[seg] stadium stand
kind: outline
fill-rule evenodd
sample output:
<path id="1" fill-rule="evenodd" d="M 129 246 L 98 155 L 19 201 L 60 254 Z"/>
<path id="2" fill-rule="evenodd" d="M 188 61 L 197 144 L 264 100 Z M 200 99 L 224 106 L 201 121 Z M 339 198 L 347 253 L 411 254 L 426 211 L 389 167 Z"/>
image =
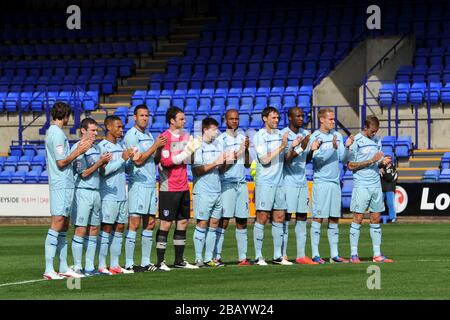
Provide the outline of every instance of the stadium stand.
<path id="1" fill-rule="evenodd" d="M 214 4 L 217 18 L 202 20 L 203 25 L 196 25 L 199 36 L 187 38 L 183 44 L 171 44 L 183 53 L 161 50 L 161 38 L 175 39 L 170 22 L 184 17 L 180 8 L 164 7 L 145 10 L 126 8 L 119 14 L 114 10 L 85 10 L 86 28 L 73 32 L 68 31 L 63 20 L 56 19 L 50 10 L 42 15 L 25 17 L 11 14 L 5 22 L 0 51 L 0 111 L 11 113 L 19 111 L 43 113 L 52 102 L 62 100 L 78 104 L 82 110 L 94 114 L 98 110 L 105 110 L 120 117 L 125 125 L 125 131 L 134 126 L 133 111 L 135 106 L 145 103 L 153 116 L 148 128 L 155 137 L 166 128 L 164 113 L 170 105 L 181 107 L 186 114 L 186 128 L 192 131 L 196 122 L 209 115 L 218 120 L 222 131 L 226 128 L 222 117 L 229 108 L 239 109 L 241 129 L 258 129 L 262 126 L 261 111 L 267 105 L 275 106 L 283 112 L 279 127 L 287 125 L 286 111 L 290 106 L 299 105 L 305 110 L 307 121 L 312 118 L 314 88 L 359 44 L 368 36 L 414 34 L 417 42 L 413 66 L 400 66 L 396 74 L 394 83 L 383 83 L 379 91 L 378 99 L 381 106 L 405 105 L 418 105 L 428 101 L 433 104 L 450 102 L 448 67 L 449 59 L 446 31 L 450 25 L 444 19 L 450 8 L 444 1 L 422 1 L 395 3 L 380 1 L 384 13 L 382 30 L 367 32 L 365 25 L 365 9 L 360 12 L 356 8 L 367 8 L 368 1 L 355 5 L 348 1 L 329 2 L 323 1 L 307 4 L 288 1 L 264 1 L 256 8 L 251 1 L 222 1 Z M 11 145 L 8 156 L 0 158 L 0 183 L 46 183 L 45 150 L 42 143 L 37 144 Z M 425 181 L 445 181 L 450 162 L 450 155 L 439 152 L 423 166 L 411 136 L 387 135 L 382 139 L 382 151 L 392 156 L 401 163 L 415 158 L 419 164 L 411 170 L 399 171 L 401 175 Z M 353 176 L 342 167 L 343 205 L 348 208 Z M 312 180 L 312 169 L 309 163 L 306 169 L 308 180 Z M 104 118 L 105 113 L 99 113 L 99 119 Z M 153 59 L 141 60 L 146 56 Z"/>

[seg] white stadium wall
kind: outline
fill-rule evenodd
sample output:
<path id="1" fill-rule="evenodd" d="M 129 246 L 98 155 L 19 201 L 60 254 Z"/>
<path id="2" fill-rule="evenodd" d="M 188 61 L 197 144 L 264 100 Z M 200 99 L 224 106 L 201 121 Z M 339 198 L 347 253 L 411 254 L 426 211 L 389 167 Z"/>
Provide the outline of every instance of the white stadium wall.
<path id="1" fill-rule="evenodd" d="M 0 217 L 14 216 L 31 217 L 37 217 L 50 216 L 49 192 L 49 188 L 47 184 L 0 184 Z"/>

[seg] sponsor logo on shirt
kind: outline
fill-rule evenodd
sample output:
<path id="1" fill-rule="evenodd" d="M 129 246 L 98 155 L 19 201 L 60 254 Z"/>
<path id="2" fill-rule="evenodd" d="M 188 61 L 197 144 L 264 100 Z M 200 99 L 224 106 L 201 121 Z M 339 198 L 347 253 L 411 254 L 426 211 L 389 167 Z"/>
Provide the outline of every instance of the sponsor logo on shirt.
<path id="1" fill-rule="evenodd" d="M 63 155 L 64 153 L 64 146 L 62 145 L 57 145 L 56 147 L 56 151 L 59 155 Z"/>

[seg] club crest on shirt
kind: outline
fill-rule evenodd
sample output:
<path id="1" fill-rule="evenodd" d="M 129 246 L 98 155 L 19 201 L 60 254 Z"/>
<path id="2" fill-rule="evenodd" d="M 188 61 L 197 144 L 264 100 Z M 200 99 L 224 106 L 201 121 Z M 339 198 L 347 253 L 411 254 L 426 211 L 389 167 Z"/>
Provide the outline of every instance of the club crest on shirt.
<path id="1" fill-rule="evenodd" d="M 323 150 L 327 150 L 333 148 L 333 144 L 332 143 L 329 143 L 321 145 L 321 147 Z"/>
<path id="2" fill-rule="evenodd" d="M 170 154 L 168 150 L 163 150 L 162 152 L 162 156 L 167 159 L 167 157 L 168 159 Z"/>
<path id="3" fill-rule="evenodd" d="M 168 209 L 164 209 L 163 211 L 163 215 L 166 217 L 169 216 L 170 211 Z"/>

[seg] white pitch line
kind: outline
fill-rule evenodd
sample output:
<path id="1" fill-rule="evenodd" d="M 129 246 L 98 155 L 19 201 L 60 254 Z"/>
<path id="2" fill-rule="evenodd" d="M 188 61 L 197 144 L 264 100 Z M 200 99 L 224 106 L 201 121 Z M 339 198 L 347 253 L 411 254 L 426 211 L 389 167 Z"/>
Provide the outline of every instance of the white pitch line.
<path id="1" fill-rule="evenodd" d="M 431 260 L 423 259 L 419 259 L 417 260 L 397 260 L 393 263 L 404 262 L 450 262 L 450 259 L 434 259 L 436 260 L 429 259 Z M 32 283 L 43 281 L 46 281 L 46 279 L 38 279 L 36 280 L 32 280 L 17 282 L 12 283 L 0 284 L 0 287 L 12 286 L 17 285 L 23 284 Z M 366 261 L 362 261 L 361 264 L 373 264 L 376 262 Z M 381 265 L 385 265 L 382 263 L 375 263 Z"/>
<path id="2" fill-rule="evenodd" d="M 10 286 L 24 284 L 38 282 L 47 280 L 45 279 L 38 279 L 36 280 L 31 280 L 18 282 L 12 283 L 0 284 L 0 287 Z"/>

